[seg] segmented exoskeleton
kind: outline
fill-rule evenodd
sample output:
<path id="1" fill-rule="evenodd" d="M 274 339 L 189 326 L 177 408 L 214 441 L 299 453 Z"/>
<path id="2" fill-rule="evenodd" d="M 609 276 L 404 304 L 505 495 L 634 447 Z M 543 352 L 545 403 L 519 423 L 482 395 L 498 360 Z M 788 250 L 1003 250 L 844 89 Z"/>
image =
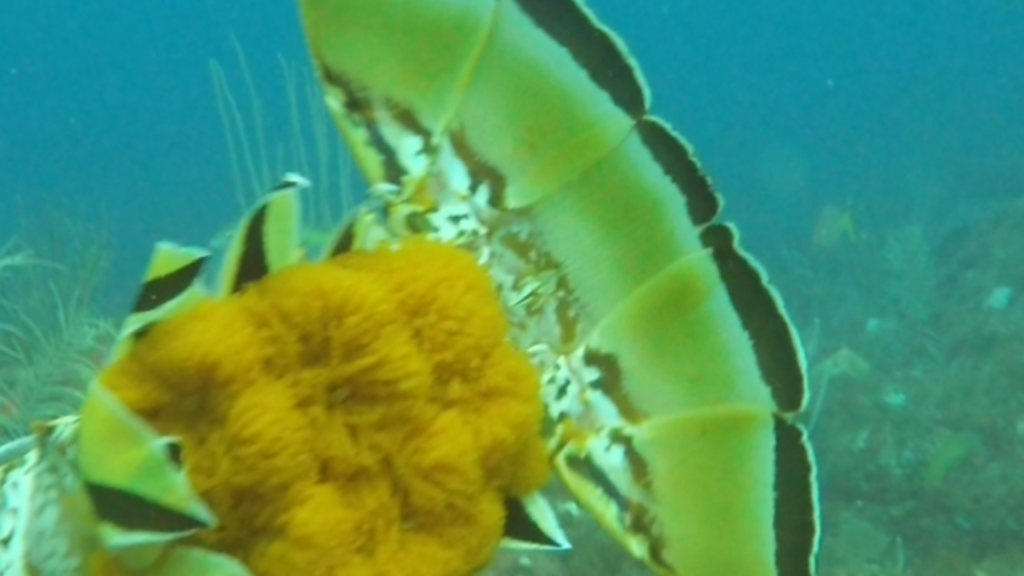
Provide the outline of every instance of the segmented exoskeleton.
<path id="1" fill-rule="evenodd" d="M 738 247 L 735 229 L 718 221 L 721 203 L 685 141 L 649 112 L 647 88 L 620 41 L 575 0 L 300 0 L 303 20 L 329 108 L 371 187 L 371 198 L 339 230 L 323 257 L 371 249 L 403 237 L 421 235 L 470 250 L 498 285 L 512 329 L 510 337 L 543 372 L 539 388 L 552 424 L 550 455 L 561 480 L 589 512 L 632 553 L 663 574 L 694 575 L 800 576 L 813 574 L 817 529 L 813 463 L 803 430 L 793 420 L 807 402 L 802 352 L 777 296 L 754 261 Z M 141 553 L 211 525 L 214 519 L 174 463 L 173 445 L 118 409 L 99 387 L 89 395 L 80 422 L 61 423 L 91 457 L 72 457 L 42 428 L 35 450 L 2 471 L 4 500 L 0 527 L 0 576 L 90 573 L 76 569 L 92 554 L 128 557 L 147 574 L 175 573 L 174 562 L 157 562 Z M 224 297 L 300 260 L 290 203 L 277 196 L 251 214 L 239 231 L 219 287 Z M 190 301 L 205 252 L 159 248 L 117 354 L 129 353 L 132 339 Z M 99 485 L 160 503 L 188 520 L 167 531 L 118 528 Z M 130 466 L 96 447 L 110 438 L 112 420 L 149 450 Z M 62 482 L 76 506 L 48 514 L 46 538 L 28 528 L 26 512 L 51 505 L 59 492 L 34 488 Z M 181 557 L 230 573 L 245 570 L 224 557 L 179 547 Z M 533 503 L 528 512 L 555 542 L 562 538 L 544 504 Z M 138 466 L 170 481 L 170 492 L 149 493 L 137 474 Z M 86 526 L 68 545 L 67 524 Z M 60 563 L 69 549 L 78 562 Z M 283 189 L 300 185 L 286 178 Z"/>

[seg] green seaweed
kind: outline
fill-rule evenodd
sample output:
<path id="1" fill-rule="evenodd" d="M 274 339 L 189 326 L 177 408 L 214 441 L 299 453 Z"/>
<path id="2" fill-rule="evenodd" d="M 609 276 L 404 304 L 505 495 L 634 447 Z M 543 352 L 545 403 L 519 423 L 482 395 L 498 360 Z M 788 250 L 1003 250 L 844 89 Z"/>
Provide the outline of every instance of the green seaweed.
<path id="1" fill-rule="evenodd" d="M 966 460 L 970 454 L 974 451 L 979 443 L 979 439 L 975 433 L 962 431 L 950 435 L 940 442 L 929 460 L 924 478 L 924 486 L 929 492 L 933 492 L 940 486 L 951 471 Z"/>

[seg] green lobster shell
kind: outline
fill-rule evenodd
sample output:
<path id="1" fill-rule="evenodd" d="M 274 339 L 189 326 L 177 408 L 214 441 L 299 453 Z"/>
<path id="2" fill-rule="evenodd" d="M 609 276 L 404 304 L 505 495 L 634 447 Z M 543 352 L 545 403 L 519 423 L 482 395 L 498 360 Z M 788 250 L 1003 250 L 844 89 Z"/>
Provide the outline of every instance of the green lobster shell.
<path id="1" fill-rule="evenodd" d="M 511 338 L 543 373 L 538 386 L 551 420 L 550 454 L 557 473 L 574 496 L 626 549 L 660 573 L 696 576 L 801 576 L 813 574 L 818 535 L 813 462 L 804 432 L 794 420 L 806 403 L 804 363 L 797 338 L 774 291 L 753 259 L 739 248 L 735 229 L 718 221 L 721 202 L 687 145 L 664 121 L 650 115 L 646 85 L 620 40 L 577 0 L 300 0 L 301 13 L 328 107 L 370 186 L 371 199 L 355 212 L 326 249 L 327 257 L 417 233 L 472 251 L 498 285 L 512 328 Z M 94 384 L 81 414 L 40 427 L 33 447 L 0 470 L 0 576 L 89 575 L 109 557 L 144 574 L 177 574 L 200 569 L 212 574 L 244 574 L 247 570 L 226 556 L 179 545 L 169 556 L 164 548 L 217 522 L 174 461 L 173 440 L 161 438 Z M 277 194 L 242 223 L 218 288 L 224 295 L 300 259 L 292 197 Z M 189 306 L 206 252 L 160 245 L 116 354 L 124 354 L 146 327 Z M 174 512 L 181 521 L 157 527 L 136 526 L 94 486 L 110 486 Z M 530 509 L 557 542 L 561 535 L 544 504 Z M 302 187 L 292 178 L 281 189 Z"/>

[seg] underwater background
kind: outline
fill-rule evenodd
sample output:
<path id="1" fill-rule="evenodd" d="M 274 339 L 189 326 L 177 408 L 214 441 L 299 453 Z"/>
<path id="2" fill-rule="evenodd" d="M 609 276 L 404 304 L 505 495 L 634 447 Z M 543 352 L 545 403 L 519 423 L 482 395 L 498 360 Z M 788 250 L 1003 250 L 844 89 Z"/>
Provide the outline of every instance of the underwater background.
<path id="1" fill-rule="evenodd" d="M 589 2 L 602 20 L 622 36 L 641 65 L 653 94 L 653 109 L 690 140 L 728 204 L 726 217 L 740 225 L 748 249 L 766 265 L 804 339 L 814 396 L 807 418 L 818 453 L 825 537 L 820 573 L 852 576 L 922 574 L 999 576 L 1024 573 L 1024 305 L 1024 117 L 1024 3 L 1016 0 L 860 2 L 602 0 Z M 5 439 L 23 432 L 28 406 L 36 417 L 60 414 L 74 401 L 83 376 L 102 360 L 120 314 L 127 309 L 153 242 L 166 238 L 189 243 L 211 243 L 282 170 L 299 168 L 331 194 L 325 211 L 341 218 L 341 188 L 358 195 L 361 184 L 341 156 L 319 159 L 314 150 L 342 150 L 318 107 L 295 6 L 285 1 L 252 5 L 211 0 L 145 4 L 100 0 L 90 3 L 42 0 L 5 3 L 0 21 L 0 427 Z M 615 549 L 581 543 L 604 537 L 580 519 L 573 558 L 513 555 L 493 568 L 494 573 L 576 574 L 615 564 L 606 574 L 642 574 L 646 569 Z M 248 155 L 241 153 L 243 135 L 253 144 Z"/>

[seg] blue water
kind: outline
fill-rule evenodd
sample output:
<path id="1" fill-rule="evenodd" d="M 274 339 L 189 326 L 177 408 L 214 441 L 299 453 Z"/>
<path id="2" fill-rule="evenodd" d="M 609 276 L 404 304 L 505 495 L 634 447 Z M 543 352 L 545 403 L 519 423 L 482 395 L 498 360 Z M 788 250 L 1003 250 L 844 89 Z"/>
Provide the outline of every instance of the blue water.
<path id="1" fill-rule="evenodd" d="M 17 215 L 13 209 L 20 198 L 24 212 L 37 212 L 55 205 L 86 205 L 85 214 L 104 214 L 112 224 L 117 246 L 114 273 L 126 287 L 139 275 L 154 240 L 165 238 L 204 243 L 239 213 L 232 190 L 222 126 L 213 97 L 208 60 L 216 57 L 229 69 L 237 62 L 230 39 L 233 33 L 245 48 L 258 84 L 265 78 L 272 88 L 279 88 L 277 53 L 297 60 L 306 56 L 295 7 L 290 2 L 266 3 L 257 11 L 227 2 L 189 0 L 155 4 L 108 1 L 93 3 L 46 1 L 6 3 L 0 30 L 0 231 L 14 226 Z M 268 113 L 287 122 L 287 110 L 274 90 L 267 89 Z"/>
<path id="2" fill-rule="evenodd" d="M 1024 6 L 1011 0 L 926 0 L 842 2 L 736 1 L 602 0 L 591 4 L 626 40 L 644 68 L 656 109 L 692 141 L 754 248 L 761 244 L 768 255 L 777 247 L 806 242 L 811 223 L 823 204 L 854 199 L 883 225 L 913 205 L 951 213 L 979 202 L 992 202 L 1024 182 L 1019 165 L 1024 156 L 1024 78 L 1019 60 L 1024 51 Z M 277 54 L 299 61 L 306 55 L 292 2 L 266 2 L 256 11 L 238 3 L 209 0 L 145 4 L 108 0 L 7 2 L 0 25 L 0 224 L 7 227 L 20 197 L 29 211 L 72 197 L 106 213 L 118 228 L 118 265 L 126 271 L 141 268 L 150 243 L 163 236 L 202 242 L 237 210 L 231 194 L 223 136 L 213 101 L 207 63 L 213 57 L 231 66 L 235 61 L 230 34 L 245 47 L 257 83 L 278 87 Z M 286 107 L 266 89 L 268 113 L 286 122 Z"/>

